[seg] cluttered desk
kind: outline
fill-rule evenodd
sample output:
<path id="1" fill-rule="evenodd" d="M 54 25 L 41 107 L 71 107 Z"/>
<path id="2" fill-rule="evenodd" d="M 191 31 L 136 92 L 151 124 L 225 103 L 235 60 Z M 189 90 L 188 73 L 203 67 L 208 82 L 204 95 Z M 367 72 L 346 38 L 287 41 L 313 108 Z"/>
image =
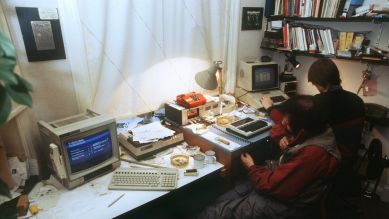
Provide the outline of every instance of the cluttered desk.
<path id="1" fill-rule="evenodd" d="M 131 129 L 132 140 L 136 139 L 139 144 L 147 144 L 175 136 L 180 133 L 164 127 L 156 116 L 147 120 L 134 117 L 131 121 L 137 120 L 134 127 L 128 122 L 123 126 L 121 121 L 116 122 L 112 117 L 87 110 L 87 112 L 51 122 L 39 121 L 39 127 L 46 147 L 45 151 L 48 161 L 49 170 L 51 174 L 49 178 L 38 183 L 27 193 L 29 198 L 23 198 L 24 202 L 17 206 L 20 216 L 39 218 L 112 218 L 138 209 L 164 197 L 169 197 L 198 182 L 219 172 L 223 165 L 216 161 L 215 157 L 201 152 L 198 147 L 190 147 L 180 139 L 164 148 L 157 148 L 151 157 L 144 161 L 131 156 L 131 152 L 123 147 L 118 147 L 117 133 Z"/>
<path id="2" fill-rule="evenodd" d="M 220 93 L 218 97 L 206 96 L 194 92 L 176 96 L 176 100 L 167 102 L 164 109 L 129 118 L 116 120 L 111 117 L 88 110 L 84 113 L 51 122 L 40 121 L 38 125 L 44 142 L 43 152 L 49 167 L 43 170 L 43 175 L 52 174 L 49 179 L 38 183 L 29 194 L 31 206 L 38 205 L 28 216 L 50 217 L 72 218 L 80 216 L 98 218 L 115 217 L 132 211 L 174 191 L 179 191 L 184 185 L 193 184 L 200 179 L 221 171 L 228 182 L 240 171 L 241 166 L 239 157 L 242 152 L 250 152 L 261 151 L 256 157 L 262 160 L 270 156 L 272 145 L 268 138 L 268 132 L 273 122 L 262 112 L 240 100 L 237 105 L 234 97 Z M 267 80 L 277 80 L 270 75 L 277 74 L 277 65 L 273 63 L 262 63 L 251 75 L 259 74 L 261 79 L 255 86 L 261 86 Z M 242 94 L 237 91 L 236 95 L 246 98 L 257 99 L 254 93 Z M 213 74 L 220 69 L 220 62 L 215 62 L 215 68 L 211 68 Z M 281 95 L 280 102 L 286 99 L 286 95 Z M 195 78 L 204 82 L 203 77 Z M 106 209 L 102 211 L 93 211 L 96 209 Z M 210 88 L 214 90 L 214 82 Z M 201 73 L 210 74 L 206 71 Z"/>
<path id="3" fill-rule="evenodd" d="M 255 143 L 266 138 L 268 130 L 272 123 L 265 117 L 255 115 L 256 111 L 246 106 L 221 115 L 204 116 L 206 108 L 197 110 L 197 116 L 192 115 L 187 124 L 179 126 L 174 126 L 176 117 L 169 112 L 164 119 L 163 113 L 157 112 L 116 121 L 110 117 L 104 116 L 89 110 L 85 113 L 48 123 L 40 121 L 39 125 L 42 136 L 46 137 L 47 155 L 50 160 L 49 164 L 50 170 L 53 174 L 49 179 L 38 183 L 29 194 L 32 206 L 37 205 L 40 212 L 33 212 L 38 217 L 53 218 L 51 217 L 70 218 L 78 217 L 101 218 L 114 217 L 124 214 L 147 204 L 174 191 L 178 191 L 185 185 L 192 184 L 201 179 L 218 172 L 222 169 L 230 169 L 232 161 L 238 153 Z M 207 147 L 208 143 L 212 143 L 214 147 Z M 98 212 L 94 209 L 106 209 Z M 117 144 L 122 146 L 119 151 Z M 189 116 L 187 112 L 181 115 Z"/>
<path id="4" fill-rule="evenodd" d="M 173 172 L 174 179 L 173 184 L 175 185 L 166 189 L 140 188 L 130 188 L 130 190 L 124 187 L 118 188 L 118 186 L 114 187 L 112 183 L 113 177 L 117 172 L 125 170 L 135 170 L 137 171 L 145 169 L 145 166 L 135 163 L 121 162 L 121 167 L 112 172 L 88 182 L 72 190 L 67 189 L 55 179 L 52 177 L 48 180 L 38 183 L 30 193 L 29 197 L 38 207 L 40 211 L 36 214 L 36 218 L 111 218 L 119 216 L 143 206 L 152 201 L 167 195 L 172 191 L 178 191 L 182 188 L 218 171 L 223 165 L 219 163 L 209 164 L 200 169 L 197 169 L 196 175 L 192 176 L 186 176 L 185 168 L 175 168 L 170 162 L 170 154 L 166 154 L 157 158 L 160 166 L 164 166 L 163 171 L 166 167 Z M 194 168 L 194 161 L 191 157 L 186 167 L 192 169 Z M 171 153 L 182 153 L 182 148 L 172 148 Z M 158 171 L 158 168 L 147 168 L 146 171 Z"/>

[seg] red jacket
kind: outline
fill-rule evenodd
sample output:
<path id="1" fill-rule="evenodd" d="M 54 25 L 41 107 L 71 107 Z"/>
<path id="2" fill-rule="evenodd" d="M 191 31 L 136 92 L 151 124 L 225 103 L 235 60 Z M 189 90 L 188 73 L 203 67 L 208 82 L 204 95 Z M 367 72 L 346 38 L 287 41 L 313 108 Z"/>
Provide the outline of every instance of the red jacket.
<path id="1" fill-rule="evenodd" d="M 291 157 L 289 161 L 280 165 L 276 168 L 272 170 L 267 168 L 266 166 L 260 166 L 254 165 L 250 167 L 249 172 L 250 179 L 257 190 L 262 191 L 280 200 L 289 200 L 297 196 L 301 192 L 303 188 L 309 185 L 317 179 L 330 176 L 333 174 L 337 167 L 338 162 L 336 158 L 330 154 L 324 149 L 320 147 L 312 145 L 313 146 L 307 146 L 301 149 Z"/>
<path id="2" fill-rule="evenodd" d="M 272 170 L 264 166 L 252 165 L 249 170 L 249 176 L 256 189 L 272 196 L 280 200 L 290 200 L 300 194 L 304 188 L 310 185 L 317 180 L 331 176 L 337 168 L 339 155 L 337 159 L 333 154 L 331 154 L 324 148 L 314 144 L 304 146 L 291 155 L 287 161 L 281 164 L 276 168 Z M 273 120 L 275 124 L 270 131 L 270 137 L 278 139 L 275 141 L 278 143 L 279 139 L 286 134 L 285 130 L 281 124 L 282 119 L 282 115 L 278 110 L 274 109 L 270 111 L 270 116 Z M 336 148 L 332 132 L 330 130 L 334 149 L 339 153 Z"/>

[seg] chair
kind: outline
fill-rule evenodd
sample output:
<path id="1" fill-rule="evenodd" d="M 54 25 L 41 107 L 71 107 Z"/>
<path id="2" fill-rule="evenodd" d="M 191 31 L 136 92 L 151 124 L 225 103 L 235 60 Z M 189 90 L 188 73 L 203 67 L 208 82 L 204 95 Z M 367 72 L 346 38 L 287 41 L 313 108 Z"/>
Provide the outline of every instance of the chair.
<path id="1" fill-rule="evenodd" d="M 382 176 L 383 170 L 389 166 L 387 156 L 382 157 L 382 142 L 376 138 L 371 141 L 367 150 L 366 151 L 358 168 L 360 170 L 363 162 L 367 159 L 367 163 L 366 168 L 364 171 L 363 180 L 366 181 L 362 191 L 364 196 L 368 198 L 377 198 L 376 191 L 377 188 Z M 375 181 L 375 184 L 373 190 L 369 192 L 369 188 L 371 181 Z"/>
<path id="2" fill-rule="evenodd" d="M 362 196 L 369 198 L 376 198 L 377 196 L 375 192 L 380 180 L 383 170 L 385 162 L 382 162 L 382 142 L 378 139 L 373 139 L 370 143 L 368 148 L 362 158 L 356 164 L 354 170 L 349 167 L 342 169 L 336 174 L 333 189 L 329 192 L 328 207 L 328 212 L 331 216 L 345 214 L 349 215 L 351 214 L 357 216 L 361 214 L 360 201 Z M 370 183 L 375 180 L 375 184 L 373 190 L 369 191 Z M 364 182 L 364 186 L 362 188 L 362 182 Z"/>

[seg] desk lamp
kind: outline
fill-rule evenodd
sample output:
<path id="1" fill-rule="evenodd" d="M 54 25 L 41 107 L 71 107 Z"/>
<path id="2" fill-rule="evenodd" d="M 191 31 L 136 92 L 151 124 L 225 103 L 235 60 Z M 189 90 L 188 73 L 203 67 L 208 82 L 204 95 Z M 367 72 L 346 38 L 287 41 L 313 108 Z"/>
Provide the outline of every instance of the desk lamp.
<path id="1" fill-rule="evenodd" d="M 292 69 L 298 69 L 301 65 L 296 59 L 295 55 L 292 53 L 287 53 L 284 55 L 288 58 L 286 58 L 283 72 L 281 72 L 280 77 L 280 81 L 282 82 L 293 81 L 297 79 L 290 73 L 286 73 L 294 70 Z M 292 66 L 290 69 L 289 66 L 289 62 Z"/>
<path id="2" fill-rule="evenodd" d="M 214 61 L 212 66 L 207 69 L 203 71 L 199 72 L 195 75 L 195 79 L 198 85 L 203 88 L 207 90 L 213 90 L 217 88 L 218 87 L 217 72 L 219 72 L 219 81 L 220 79 L 219 86 L 219 113 L 222 114 L 222 107 L 221 94 L 223 93 L 222 80 L 222 68 L 220 65 L 224 62 L 220 61 Z"/>
<path id="3" fill-rule="evenodd" d="M 296 69 L 300 67 L 300 63 L 296 60 L 295 54 L 294 56 L 292 52 L 290 55 L 286 55 L 287 57 L 287 61 L 292 64 L 292 66 Z"/>

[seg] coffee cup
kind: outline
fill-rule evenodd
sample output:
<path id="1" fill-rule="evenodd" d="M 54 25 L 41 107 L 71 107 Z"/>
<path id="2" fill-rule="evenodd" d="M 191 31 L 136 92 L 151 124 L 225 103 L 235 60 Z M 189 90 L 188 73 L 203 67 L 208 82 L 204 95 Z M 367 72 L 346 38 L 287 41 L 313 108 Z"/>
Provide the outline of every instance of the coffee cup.
<path id="1" fill-rule="evenodd" d="M 204 167 L 205 161 L 205 156 L 202 154 L 197 154 L 193 156 L 193 162 L 194 160 L 193 167 L 195 169 L 200 169 Z"/>
<path id="2" fill-rule="evenodd" d="M 205 159 L 207 164 L 214 164 L 216 163 L 216 159 L 215 152 L 211 150 L 209 150 L 205 152 L 206 157 Z"/>

